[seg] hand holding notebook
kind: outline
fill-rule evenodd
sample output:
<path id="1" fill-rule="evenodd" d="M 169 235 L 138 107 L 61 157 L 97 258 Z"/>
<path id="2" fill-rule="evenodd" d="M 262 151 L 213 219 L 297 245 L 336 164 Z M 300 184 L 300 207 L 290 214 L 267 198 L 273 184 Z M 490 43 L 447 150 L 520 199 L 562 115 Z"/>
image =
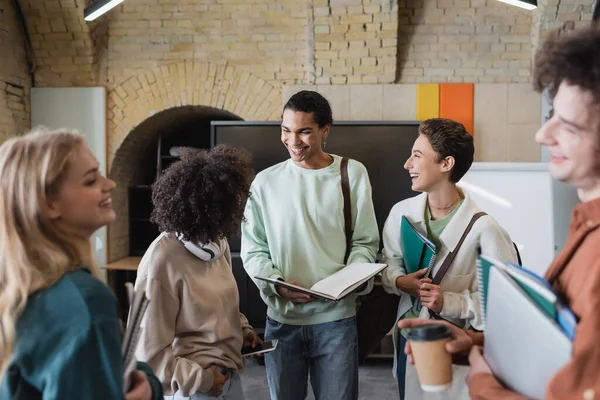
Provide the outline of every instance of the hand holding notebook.
<path id="1" fill-rule="evenodd" d="M 430 241 L 427 237 L 416 229 L 408 220 L 405 216 L 402 216 L 400 230 L 400 247 L 404 261 L 406 274 L 410 274 L 424 268 L 429 270 L 435 261 L 436 253 L 436 247 L 434 243 Z"/>
<path id="2" fill-rule="evenodd" d="M 566 333 L 556 320 L 549 316 L 543 306 L 524 289 L 523 283 L 508 272 L 509 268 L 501 268 L 502 263 L 495 262 L 489 267 L 486 294 L 486 312 L 484 356 L 495 375 L 505 386 L 529 398 L 543 399 L 549 380 L 571 359 L 572 343 Z"/>
<path id="3" fill-rule="evenodd" d="M 280 280 L 255 276 L 255 279 L 262 280 L 287 289 L 305 294 L 318 299 L 327 300 L 338 301 L 345 297 L 387 267 L 387 264 L 367 263 L 353 263 L 343 268 L 336 273 L 316 283 L 309 289 Z"/>

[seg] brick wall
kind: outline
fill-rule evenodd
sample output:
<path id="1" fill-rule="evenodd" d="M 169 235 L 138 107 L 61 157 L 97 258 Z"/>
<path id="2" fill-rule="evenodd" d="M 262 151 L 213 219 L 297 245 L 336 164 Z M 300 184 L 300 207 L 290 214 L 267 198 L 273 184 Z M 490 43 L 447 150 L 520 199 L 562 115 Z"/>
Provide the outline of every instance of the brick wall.
<path id="1" fill-rule="evenodd" d="M 400 9 L 399 31 L 402 35 L 399 39 L 398 75 L 401 82 L 439 82 L 516 83 L 530 81 L 531 46 L 530 35 L 532 13 L 494 0 L 438 0 L 434 2 L 422 1 L 407 1 L 406 6 Z"/>
<path id="2" fill-rule="evenodd" d="M 275 86 L 283 84 L 333 84 L 443 82 L 529 82 L 532 49 L 531 32 L 536 29 L 534 13 L 491 0 L 420 0 L 402 1 L 380 0 L 319 0 L 266 2 L 262 0 L 224 0 L 186 1 L 158 0 L 157 4 L 126 3 L 112 14 L 109 31 L 109 84 L 118 84 L 129 76 L 170 63 L 192 60 L 226 63 L 245 70 Z M 561 6 L 561 19 L 575 19 L 568 7 Z"/>
<path id="3" fill-rule="evenodd" d="M 588 25 L 592 19 L 594 0 L 538 0 L 539 9 L 533 16 L 532 43 L 534 47 L 551 32 L 556 29 L 567 30 L 571 30 Z"/>
<path id="4" fill-rule="evenodd" d="M 398 27 L 398 7 L 396 2 L 385 2 L 368 0 L 360 1 L 347 0 L 342 1 L 314 0 L 315 81 L 303 83 L 332 84 L 386 83 L 395 81 Z"/>
<path id="5" fill-rule="evenodd" d="M 530 12 L 492 0 L 282 0 L 276 2 L 261 0 L 157 0 L 151 3 L 126 2 L 94 23 L 85 23 L 82 14 L 86 0 L 61 0 L 31 1 L 19 0 L 25 14 L 36 61 L 36 84 L 40 86 L 74 85 L 83 86 L 102 84 L 114 87 L 132 76 L 167 64 L 193 60 L 229 65 L 244 70 L 276 87 L 285 84 L 342 84 L 440 82 L 529 82 L 531 57 L 540 40 L 555 28 L 571 29 L 587 23 L 591 17 L 593 0 L 538 0 L 539 10 Z"/>
<path id="6" fill-rule="evenodd" d="M 0 0 L 0 142 L 7 138 L 27 131 L 29 127 L 29 96 L 31 84 L 30 68 L 27 57 L 25 36 L 23 32 L 18 12 L 10 0 Z"/>
<path id="7" fill-rule="evenodd" d="M 108 23 L 106 19 L 91 23 L 83 21 L 83 10 L 86 4 L 86 0 L 56 0 L 32 1 L 18 0 L 24 14 L 35 58 L 35 86 L 94 86 L 98 84 L 97 53 L 97 42 L 92 34 L 94 30 L 100 29 Z"/>
<path id="8" fill-rule="evenodd" d="M 110 165 L 115 154 L 127 136 L 133 129 L 155 113 L 175 107 L 190 105 L 202 105 L 227 110 L 247 120 L 275 120 L 280 115 L 281 97 L 281 89 L 276 87 L 244 70 L 222 64 L 189 61 L 178 63 L 173 63 L 138 74 L 123 82 L 110 91 L 108 101 L 108 157 Z"/>
<path id="9" fill-rule="evenodd" d="M 112 14 L 109 30 L 109 74 L 110 84 L 119 84 L 125 79 L 142 71 L 150 70 L 163 65 L 185 61 L 207 61 L 218 64 L 226 64 L 249 72 L 253 75 L 273 85 L 279 85 L 308 79 L 308 72 L 311 66 L 309 56 L 309 2 L 294 0 L 267 1 L 263 0 L 159 0 L 149 4 L 133 1 L 125 3 Z"/>
<path id="10" fill-rule="evenodd" d="M 316 84 L 446 82 L 529 82 L 530 74 L 532 13 L 491 0 L 443 0 L 429 1 L 419 0 L 399 1 L 365 0 L 341 0 L 337 1 L 315 0 L 314 12 Z"/>

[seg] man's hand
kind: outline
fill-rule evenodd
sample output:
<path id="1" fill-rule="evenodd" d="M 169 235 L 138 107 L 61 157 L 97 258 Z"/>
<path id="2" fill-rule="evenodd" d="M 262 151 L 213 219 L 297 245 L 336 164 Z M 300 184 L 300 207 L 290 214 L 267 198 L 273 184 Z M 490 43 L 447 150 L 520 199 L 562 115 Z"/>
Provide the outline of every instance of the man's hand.
<path id="1" fill-rule="evenodd" d="M 422 282 L 420 288 L 419 295 L 421 300 L 421 304 L 431 310 L 438 314 L 442 311 L 443 305 L 443 294 L 439 285 L 435 285 L 431 283 L 426 282 Z"/>
<path id="2" fill-rule="evenodd" d="M 483 356 L 482 352 L 482 348 L 478 346 L 473 346 L 470 351 L 469 355 L 469 359 L 470 369 L 469 374 L 467 378 L 467 385 L 473 376 L 480 373 L 493 374 L 489 366 Z"/>
<path id="3" fill-rule="evenodd" d="M 308 295 L 279 286 L 276 286 L 277 291 L 280 296 L 290 301 L 295 304 L 302 304 L 314 301 L 316 299 Z M 298 282 L 294 281 L 288 282 L 297 286 L 302 286 Z"/>
<path id="4" fill-rule="evenodd" d="M 401 291 L 407 293 L 416 299 L 420 299 L 420 289 L 422 282 L 431 282 L 431 280 L 427 278 L 423 278 L 427 272 L 427 269 L 422 269 L 413 273 L 403 276 L 398 277 L 396 280 L 396 287 Z"/>
<path id="5" fill-rule="evenodd" d="M 444 324 L 450 329 L 452 336 L 451 340 L 447 342 L 445 346 L 449 354 L 456 354 L 468 351 L 473 346 L 473 341 L 470 335 L 464 330 L 445 321 L 418 319 L 404 319 L 397 324 L 400 329 L 411 328 L 429 324 Z M 410 342 L 407 342 L 404 350 L 408 357 L 411 364 L 414 364 L 414 360 L 412 356 L 412 350 L 411 352 Z"/>
<path id="6" fill-rule="evenodd" d="M 219 397 L 222 393 L 222 389 L 225 384 L 230 377 L 230 373 L 223 375 L 220 371 L 216 366 L 212 365 L 209 369 L 213 372 L 214 380 L 213 385 L 207 394 L 210 396 Z"/>
<path id="7" fill-rule="evenodd" d="M 136 370 L 132 372 L 131 377 L 131 390 L 126 393 L 125 398 L 127 400 L 152 400 L 152 389 L 148 380 L 147 376 L 145 372 Z"/>

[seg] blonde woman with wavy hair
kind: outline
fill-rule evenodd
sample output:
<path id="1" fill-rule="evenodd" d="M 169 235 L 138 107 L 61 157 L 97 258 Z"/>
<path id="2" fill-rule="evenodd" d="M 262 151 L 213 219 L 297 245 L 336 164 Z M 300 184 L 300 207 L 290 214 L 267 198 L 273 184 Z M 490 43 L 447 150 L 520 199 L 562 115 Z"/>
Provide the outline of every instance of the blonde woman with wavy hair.
<path id="1" fill-rule="evenodd" d="M 121 351 L 121 335 L 117 300 L 108 287 L 96 278 L 91 259 L 90 238 L 94 231 L 112 222 L 117 217 L 111 206 L 111 192 L 116 184 L 100 173 L 98 163 L 80 135 L 75 131 L 39 129 L 23 136 L 12 138 L 0 146 L 0 374 L 0 398 L 13 400 L 58 399 L 111 399 L 146 400 L 163 398 L 160 384 L 147 366 L 140 363 L 134 375 L 132 389 L 123 395 L 123 371 Z"/>

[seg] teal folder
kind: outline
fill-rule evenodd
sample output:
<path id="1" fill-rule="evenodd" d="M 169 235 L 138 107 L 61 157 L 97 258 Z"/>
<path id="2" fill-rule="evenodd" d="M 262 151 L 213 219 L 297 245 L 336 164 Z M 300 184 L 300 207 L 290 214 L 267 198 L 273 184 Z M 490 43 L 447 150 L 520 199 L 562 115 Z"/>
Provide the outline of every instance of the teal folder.
<path id="1" fill-rule="evenodd" d="M 508 273 L 521 288 L 548 317 L 555 320 L 557 316 L 556 308 L 557 298 L 551 287 L 547 281 L 531 272 L 515 265 L 498 261 L 485 256 L 480 256 L 477 263 L 477 275 L 481 296 L 482 310 L 485 324 L 485 319 L 488 289 L 489 285 L 489 272 L 492 266 L 499 268 Z"/>
<path id="2" fill-rule="evenodd" d="M 414 227 L 405 216 L 402 216 L 400 230 L 400 246 L 404 261 L 405 268 L 407 274 L 413 273 L 424 268 L 430 269 L 435 261 L 436 253 L 436 247 L 434 243 L 430 241 L 427 237 L 417 230 Z"/>
<path id="3" fill-rule="evenodd" d="M 557 313 L 556 306 L 558 299 L 551 286 L 546 280 L 530 271 L 508 263 L 509 267 L 507 271 L 511 276 L 527 294 L 541 309 L 547 316 L 553 319 L 557 319 Z"/>
<path id="4" fill-rule="evenodd" d="M 520 288 L 545 316 L 552 320 L 557 322 L 565 334 L 572 340 L 575 333 L 576 319 L 572 312 L 560 301 L 549 283 L 544 279 L 531 271 L 512 263 L 504 263 L 485 256 L 479 256 L 477 263 L 477 275 L 479 286 L 481 302 L 481 310 L 485 328 L 486 324 L 489 299 L 489 293 L 490 270 L 495 267 L 505 272 Z"/>

